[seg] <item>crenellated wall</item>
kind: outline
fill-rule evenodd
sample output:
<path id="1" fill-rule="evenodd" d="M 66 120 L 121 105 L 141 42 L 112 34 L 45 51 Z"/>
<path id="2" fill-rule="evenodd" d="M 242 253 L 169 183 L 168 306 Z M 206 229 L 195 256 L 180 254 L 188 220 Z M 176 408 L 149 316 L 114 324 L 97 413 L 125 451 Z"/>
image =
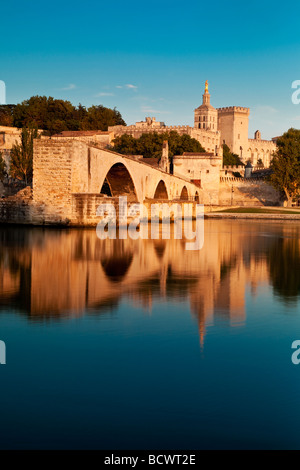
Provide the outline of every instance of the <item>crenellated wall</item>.
<path id="1" fill-rule="evenodd" d="M 222 148 L 220 148 L 220 132 L 216 129 L 217 130 L 199 129 L 198 127 L 184 126 L 162 126 L 158 127 L 144 126 L 133 125 L 127 126 L 120 126 L 113 126 L 109 127 L 109 131 L 114 133 L 115 137 L 126 135 L 130 135 L 135 138 L 139 138 L 142 134 L 149 133 L 158 133 L 160 134 L 168 132 L 175 131 L 180 135 L 184 135 L 186 134 L 195 139 L 199 141 L 203 147 L 208 152 L 212 152 L 218 155 L 218 156 L 222 156 Z"/>
<path id="2" fill-rule="evenodd" d="M 276 150 L 276 144 L 272 141 L 257 139 L 248 139 L 248 144 L 247 157 L 251 162 L 253 166 L 256 166 L 259 160 L 261 159 L 263 163 L 265 168 L 268 168 L 272 159 L 273 152 L 277 151 Z"/>

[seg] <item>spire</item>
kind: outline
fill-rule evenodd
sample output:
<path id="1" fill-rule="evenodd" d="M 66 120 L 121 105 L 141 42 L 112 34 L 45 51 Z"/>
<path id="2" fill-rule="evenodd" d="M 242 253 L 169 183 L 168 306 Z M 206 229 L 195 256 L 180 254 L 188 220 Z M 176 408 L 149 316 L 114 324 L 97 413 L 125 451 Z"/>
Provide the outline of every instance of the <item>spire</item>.
<path id="1" fill-rule="evenodd" d="M 210 95 L 208 89 L 208 80 L 206 80 L 205 83 L 205 90 L 203 96 L 203 105 L 210 105 Z"/>

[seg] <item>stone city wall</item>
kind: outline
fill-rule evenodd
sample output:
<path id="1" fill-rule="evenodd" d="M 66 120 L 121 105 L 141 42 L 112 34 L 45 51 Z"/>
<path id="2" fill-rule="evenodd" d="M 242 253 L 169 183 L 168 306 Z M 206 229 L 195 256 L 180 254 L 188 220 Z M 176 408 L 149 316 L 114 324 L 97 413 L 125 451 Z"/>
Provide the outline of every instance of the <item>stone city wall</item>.
<path id="1" fill-rule="evenodd" d="M 8 198 L 0 199 L 0 223 L 23 224 L 28 224 L 32 223 L 32 206 L 30 201 L 18 201 Z"/>
<path id="2" fill-rule="evenodd" d="M 261 179 L 254 179 L 229 178 L 220 182 L 219 195 L 219 205 L 231 205 L 231 203 L 240 206 L 264 206 L 262 205 L 271 206 L 280 205 L 281 200 L 280 197 L 280 193 L 270 185 Z"/>

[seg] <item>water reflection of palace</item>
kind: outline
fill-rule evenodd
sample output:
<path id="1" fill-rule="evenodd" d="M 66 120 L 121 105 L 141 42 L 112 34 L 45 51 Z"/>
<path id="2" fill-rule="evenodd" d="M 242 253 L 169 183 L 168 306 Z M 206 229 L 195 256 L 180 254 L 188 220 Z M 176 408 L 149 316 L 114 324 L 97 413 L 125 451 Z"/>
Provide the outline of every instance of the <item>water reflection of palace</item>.
<path id="1" fill-rule="evenodd" d="M 167 299 L 189 300 L 191 311 L 198 323 L 201 343 L 203 344 L 206 326 L 220 320 L 232 326 L 243 324 L 246 316 L 245 297 L 247 288 L 254 296 L 258 286 L 272 283 L 276 293 L 286 300 L 298 298 L 300 288 L 300 275 L 293 273 L 293 263 L 297 265 L 297 272 L 300 272 L 299 239 L 299 224 L 275 224 L 270 231 L 270 223 L 233 221 L 206 221 L 205 222 L 205 236 L 204 247 L 199 251 L 186 251 L 184 240 L 98 240 L 95 230 L 73 230 L 5 228 L 0 231 L 0 307 L 2 311 L 11 306 L 37 320 L 82 315 L 87 310 L 100 314 L 114 309 L 125 295 L 135 304 L 150 311 L 153 301 Z"/>

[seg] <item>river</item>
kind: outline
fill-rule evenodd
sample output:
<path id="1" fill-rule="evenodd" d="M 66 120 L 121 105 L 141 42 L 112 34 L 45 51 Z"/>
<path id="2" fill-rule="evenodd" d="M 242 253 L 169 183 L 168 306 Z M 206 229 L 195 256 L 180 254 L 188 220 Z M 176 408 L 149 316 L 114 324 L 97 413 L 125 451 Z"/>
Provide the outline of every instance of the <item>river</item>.
<path id="1" fill-rule="evenodd" d="M 203 249 L 196 251 L 187 251 L 183 240 L 98 240 L 95 230 L 12 227 L 0 227 L 0 339 L 6 344 L 6 365 L 0 365 L 0 448 L 14 448 L 185 449 L 300 448 L 299 425 L 300 366 L 292 363 L 292 341 L 300 339 L 300 222 L 205 220 Z"/>

